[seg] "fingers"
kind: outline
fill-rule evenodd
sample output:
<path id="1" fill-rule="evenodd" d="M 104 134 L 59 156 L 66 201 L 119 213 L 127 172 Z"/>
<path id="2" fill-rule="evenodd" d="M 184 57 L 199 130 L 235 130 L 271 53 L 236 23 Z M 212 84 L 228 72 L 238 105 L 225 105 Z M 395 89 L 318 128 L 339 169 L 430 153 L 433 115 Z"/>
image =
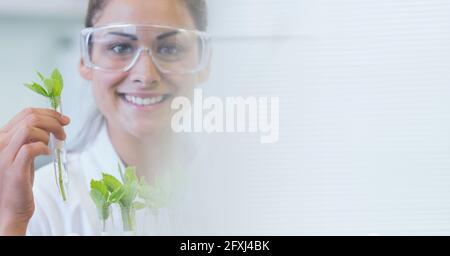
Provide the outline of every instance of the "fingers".
<path id="1" fill-rule="evenodd" d="M 59 121 L 62 125 L 67 125 L 70 121 L 67 117 L 63 116 L 59 113 L 55 111 L 50 109 L 28 108 L 23 110 L 18 114 L 11 120 L 2 128 L 1 127 L 0 132 L 9 132 L 14 129 L 17 125 L 23 121 L 24 119 L 31 118 L 30 116 L 43 116 L 50 117 L 54 119 Z"/>
<path id="2" fill-rule="evenodd" d="M 3 151 L 3 150 L 8 144 L 11 138 L 10 137 L 7 133 L 1 133 L 0 131 L 0 152 Z"/>
<path id="3" fill-rule="evenodd" d="M 36 109 L 30 108 L 21 112 L 15 117 L 5 126 L 0 131 L 0 145 L 2 150 L 5 154 L 3 155 L 7 161 L 13 161 L 19 157 L 18 155 L 25 146 L 25 150 L 27 150 L 28 145 L 37 145 L 34 143 L 41 142 L 48 150 L 49 136 L 50 133 L 54 134 L 55 138 L 62 141 L 67 137 L 62 127 L 70 123 L 70 119 L 53 110 L 47 109 Z"/>
<path id="4" fill-rule="evenodd" d="M 37 142 L 35 142 L 23 145 L 20 149 L 14 161 L 14 162 L 20 170 L 27 171 L 28 171 L 34 160 L 34 158 L 40 155 L 48 155 L 50 154 L 50 150 L 48 146 L 41 141 Z"/>
<path id="5" fill-rule="evenodd" d="M 14 134 L 7 147 L 7 156 L 9 156 L 9 159 L 14 159 L 19 150 L 25 145 L 31 143 L 37 142 L 41 142 L 45 145 L 48 146 L 50 136 L 49 133 L 41 129 L 35 127 L 25 126 L 20 129 Z"/>
<path id="6" fill-rule="evenodd" d="M 30 115 L 32 116 L 28 116 L 17 125 L 17 127 L 22 127 L 26 126 L 31 127 L 36 127 L 46 131 L 55 135 L 56 138 L 60 140 L 65 140 L 66 136 L 65 132 L 63 128 L 64 123 L 62 123 L 58 120 L 52 117 L 41 115 L 42 116 L 36 115 Z"/>

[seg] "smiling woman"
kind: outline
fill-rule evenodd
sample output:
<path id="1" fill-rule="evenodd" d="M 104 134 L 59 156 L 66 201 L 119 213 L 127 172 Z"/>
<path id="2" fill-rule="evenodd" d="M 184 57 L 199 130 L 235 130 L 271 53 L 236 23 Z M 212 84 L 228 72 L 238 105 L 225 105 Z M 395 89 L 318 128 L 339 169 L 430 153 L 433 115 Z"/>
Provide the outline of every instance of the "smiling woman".
<path id="1" fill-rule="evenodd" d="M 181 41 L 192 45 L 194 40 L 199 40 L 202 44 L 200 50 L 204 56 L 201 61 L 196 61 L 199 65 L 197 71 L 204 69 L 210 53 L 208 35 L 201 31 L 206 31 L 208 22 L 206 2 L 203 0 L 187 0 L 179 1 L 175 6 L 182 6 L 181 10 L 186 8 L 188 12 L 190 26 L 183 25 L 180 27 L 185 27 L 196 28 L 191 32 L 185 29 L 181 30 L 176 27 L 163 27 L 164 24 L 157 21 L 158 15 L 154 18 L 157 22 L 145 23 L 153 26 L 140 26 L 139 30 L 132 24 L 108 27 L 108 26 L 101 27 L 102 22 L 99 20 L 106 7 L 108 1 L 102 0 L 93 0 L 89 2 L 85 23 L 86 29 L 82 31 L 82 49 L 83 63 L 88 67 L 98 70 L 109 70 L 113 69 L 118 70 L 117 65 L 125 71 L 133 66 L 139 58 L 144 50 L 151 56 L 154 65 L 158 65 L 158 61 L 152 53 L 153 52 L 157 53 L 159 49 L 141 48 L 142 44 L 138 44 L 135 39 L 130 45 L 120 40 L 120 44 L 110 42 L 109 46 L 113 46 L 115 51 L 127 49 L 134 51 L 124 56 L 121 53 L 120 58 L 116 55 L 113 60 L 111 54 L 105 54 L 105 47 L 98 49 L 94 54 L 92 50 L 96 42 L 100 42 L 101 45 L 108 46 L 108 42 L 95 36 L 96 35 L 108 33 L 119 34 L 129 34 L 131 32 L 135 34 L 140 31 L 147 33 L 150 28 L 153 27 L 154 33 L 159 31 L 162 34 L 157 37 L 163 39 L 161 36 L 164 31 L 181 31 L 181 35 L 177 35 L 172 41 L 177 42 Z M 105 120 L 105 115 L 98 111 L 94 111 L 89 116 L 79 135 L 79 141 L 72 145 L 71 150 L 75 152 L 80 152 L 91 143 L 98 133 L 102 124 Z M 171 95 L 167 93 L 163 95 L 140 95 L 128 93 L 119 93 L 118 96 L 129 103 L 136 105 L 149 105 L 147 103 L 161 99 L 168 100 Z M 186 13 L 180 12 L 180 8 L 173 8 L 171 16 L 176 17 L 182 15 L 186 15 Z M 205 79 L 206 74 L 204 71 L 201 75 L 191 76 L 191 78 L 198 79 L 200 84 Z M 120 13 L 110 15 L 116 17 L 117 21 L 111 23 L 124 23 L 127 19 L 120 19 Z M 172 75 L 172 79 L 176 79 L 177 75 Z M 160 71 L 164 71 L 164 68 L 158 67 Z M 175 48 L 163 48 L 159 47 L 160 49 L 173 49 Z M 103 56 L 103 58 L 95 58 L 95 56 Z M 181 66 L 180 62 L 175 62 L 178 66 Z M 140 24 L 140 22 L 135 22 L 135 24 Z M 169 1 L 173 3 L 178 1 Z M 165 62 L 161 62 L 163 66 Z M 188 80 L 185 84 L 189 84 Z"/>
<path id="2" fill-rule="evenodd" d="M 26 230 L 33 235 L 63 235 L 68 234 L 91 235 L 100 234 L 102 224 L 97 217 L 97 210 L 89 195 L 90 180 L 98 180 L 105 172 L 116 178 L 122 177 L 117 169 L 134 166 L 140 179 L 153 183 L 164 173 L 179 169 L 187 158 L 185 154 L 187 145 L 176 140 L 170 128 L 171 109 L 169 104 L 173 98 L 181 96 L 190 98 L 195 87 L 207 79 L 209 58 L 209 37 L 206 31 L 206 6 L 203 0 L 115 0 L 105 1 L 91 0 L 89 4 L 85 28 L 82 32 L 82 55 L 79 66 L 80 75 L 91 83 L 91 87 L 98 110 L 87 124 L 80 138 L 81 146 L 67 154 L 67 168 L 74 171 L 69 172 L 70 185 L 67 191 L 70 201 L 64 204 L 58 197 L 51 172 L 52 165 L 44 166 L 36 175 L 33 193 L 31 189 L 34 177 L 30 177 L 33 167 L 31 163 L 35 156 L 46 153 L 49 133 L 56 133 L 59 139 L 65 138 L 57 131 L 69 121 L 64 119 L 50 127 L 46 126 L 55 123 L 47 120 L 55 114 L 46 110 L 36 109 L 28 110 L 19 115 L 1 131 L 12 133 L 16 124 L 29 122 L 37 128 L 15 136 L 23 137 L 24 153 L 18 149 L 22 146 L 5 143 L 5 158 L 18 153 L 25 164 L 17 166 L 17 173 L 25 173 L 29 176 L 20 176 L 13 183 L 21 186 L 3 186 L 0 195 L 13 194 L 16 198 L 0 198 L 0 232 L 7 234 L 18 234 Z M 136 234 L 156 233 L 154 226 L 150 231 L 147 223 L 169 222 L 167 209 L 158 209 L 157 217 L 152 214 L 155 209 L 147 209 L 136 216 Z M 40 140 L 39 144 L 27 144 L 30 137 Z M 166 225 L 158 230 L 163 233 L 171 229 Z M 8 182 L 0 176 L 1 183 Z M 120 222 L 113 225 L 123 226 Z M 113 208 L 112 215 L 117 214 Z M 116 215 L 115 220 L 121 220 Z"/>

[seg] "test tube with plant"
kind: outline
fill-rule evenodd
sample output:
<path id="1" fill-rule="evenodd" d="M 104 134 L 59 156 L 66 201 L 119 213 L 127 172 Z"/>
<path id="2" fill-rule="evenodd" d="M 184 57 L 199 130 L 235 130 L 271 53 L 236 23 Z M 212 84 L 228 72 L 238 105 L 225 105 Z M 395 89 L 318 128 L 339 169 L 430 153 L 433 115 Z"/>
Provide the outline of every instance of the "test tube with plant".
<path id="1" fill-rule="evenodd" d="M 25 84 L 24 85 L 34 92 L 43 96 L 47 98 L 52 108 L 53 109 L 61 114 L 62 114 L 61 100 L 61 96 L 64 85 L 64 81 L 62 76 L 58 69 L 54 69 L 50 77 L 46 77 L 39 72 L 37 74 L 41 80 L 42 84 L 34 82 Z M 51 143 L 53 147 L 53 161 L 56 183 L 63 201 L 67 201 L 68 195 L 67 196 L 68 182 L 69 182 L 67 170 L 64 162 L 63 161 L 65 158 L 64 142 L 57 139 L 51 134 Z"/>
<path id="2" fill-rule="evenodd" d="M 106 222 L 110 219 L 111 213 L 111 208 L 112 204 L 117 203 L 123 196 L 125 192 L 121 185 L 117 185 L 114 177 L 110 175 L 104 173 L 102 180 L 91 180 L 90 186 L 91 186 L 90 196 L 97 208 L 99 218 L 102 222 L 102 233 L 106 234 L 107 228 Z M 109 188 L 116 187 L 113 191 Z"/>
<path id="3" fill-rule="evenodd" d="M 123 231 L 126 233 L 133 233 L 135 230 L 135 212 L 145 207 L 143 203 L 137 201 L 138 183 L 134 168 L 130 167 L 127 167 L 124 175 L 120 169 L 120 171 L 123 183 L 113 176 L 105 173 L 102 174 L 102 180 L 91 180 L 91 190 L 90 195 L 96 206 L 99 213 L 99 216 L 103 223 L 103 229 L 105 228 L 105 224 L 110 216 L 110 208 L 112 204 L 119 204 L 122 219 Z"/>
<path id="4" fill-rule="evenodd" d="M 119 164 L 119 171 L 123 184 L 121 184 L 124 191 L 124 195 L 118 202 L 120 207 L 123 226 L 123 230 L 126 232 L 135 232 L 135 217 L 136 211 L 145 208 L 142 202 L 137 201 L 139 183 L 137 178 L 136 171 L 134 167 L 126 167 L 124 174 Z"/>
<path id="5" fill-rule="evenodd" d="M 111 205 L 116 204 L 119 206 L 122 220 L 122 229 L 125 234 L 134 234 L 135 230 L 135 218 L 136 212 L 145 208 L 154 209 L 159 209 L 166 206 L 171 196 L 171 192 L 174 186 L 170 186 L 170 180 L 174 180 L 173 177 L 164 179 L 160 178 L 156 179 L 153 185 L 147 183 L 144 177 L 138 179 L 135 167 L 126 167 L 124 172 L 118 163 L 118 168 L 122 182 L 115 177 L 109 174 L 103 173 L 101 180 L 91 180 L 91 188 L 90 195 L 97 208 L 102 225 L 102 232 L 105 232 L 107 222 L 111 215 Z"/>

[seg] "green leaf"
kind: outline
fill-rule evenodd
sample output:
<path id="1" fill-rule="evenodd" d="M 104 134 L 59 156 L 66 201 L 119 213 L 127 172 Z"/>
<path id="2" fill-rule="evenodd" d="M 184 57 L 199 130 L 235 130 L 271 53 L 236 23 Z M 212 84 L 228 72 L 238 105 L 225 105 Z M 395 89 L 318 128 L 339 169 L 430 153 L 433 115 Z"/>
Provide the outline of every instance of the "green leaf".
<path id="1" fill-rule="evenodd" d="M 123 196 L 120 200 L 119 202 L 122 207 L 128 207 L 132 206 L 133 201 L 136 199 L 137 195 L 137 183 L 130 183 L 125 185 L 124 185 L 123 189 L 124 187 L 125 192 Z"/>
<path id="2" fill-rule="evenodd" d="M 110 213 L 109 206 L 110 208 L 110 204 L 104 200 L 103 195 L 97 190 L 94 189 L 90 191 L 90 196 L 94 202 L 94 203 L 96 206 L 98 214 L 101 219 L 105 220 L 109 217 Z"/>
<path id="3" fill-rule="evenodd" d="M 95 189 L 92 189 L 90 192 L 90 196 L 91 198 L 94 202 L 97 208 L 100 209 L 104 208 L 104 207 L 106 204 L 106 200 L 101 192 Z"/>
<path id="4" fill-rule="evenodd" d="M 107 188 L 105 184 L 101 181 L 92 180 L 90 184 L 91 185 L 91 189 L 100 192 L 104 199 L 105 202 L 108 199 L 109 193 Z"/>
<path id="5" fill-rule="evenodd" d="M 53 79 L 44 79 L 44 84 L 47 90 L 49 98 L 50 97 L 54 97 L 54 83 Z"/>
<path id="6" fill-rule="evenodd" d="M 118 188 L 122 187 L 122 183 L 113 176 L 105 173 L 103 173 L 103 181 L 107 188 L 110 192 L 116 191 Z"/>
<path id="7" fill-rule="evenodd" d="M 45 76 L 44 76 L 38 71 L 36 72 L 39 77 L 40 78 L 43 83 L 45 79 Z"/>
<path id="8" fill-rule="evenodd" d="M 54 69 L 54 70 L 51 75 L 51 77 L 53 81 L 53 95 L 54 97 L 58 97 L 60 96 L 64 86 L 64 82 L 61 74 L 58 69 Z"/>
<path id="9" fill-rule="evenodd" d="M 143 198 L 147 206 L 147 207 L 155 209 L 163 207 L 168 201 L 168 199 L 165 195 L 164 197 L 164 193 L 160 193 L 159 191 L 155 191 L 155 193 L 148 194 L 147 197 Z"/>
<path id="10" fill-rule="evenodd" d="M 115 191 L 111 193 L 109 200 L 112 203 L 116 203 L 120 201 L 125 194 L 126 191 L 125 190 L 123 187 L 120 187 L 115 190 Z"/>
<path id="11" fill-rule="evenodd" d="M 140 198 L 144 200 L 146 205 L 150 208 L 156 209 L 164 207 L 170 201 L 171 195 L 171 190 L 167 184 L 169 178 L 158 177 L 155 181 L 155 184 L 151 186 L 143 179 L 141 179 L 138 189 L 138 193 Z"/>
<path id="12" fill-rule="evenodd" d="M 138 193 L 141 198 L 142 198 L 148 197 L 148 193 L 149 195 L 152 191 L 150 190 L 152 189 L 149 185 L 146 180 L 142 178 L 139 184 L 138 189 Z"/>
<path id="13" fill-rule="evenodd" d="M 129 183 L 136 182 L 137 184 L 138 180 L 137 175 L 136 176 L 136 171 L 134 167 L 127 167 L 125 171 L 125 183 Z"/>
<path id="14" fill-rule="evenodd" d="M 54 79 L 53 95 L 55 97 L 60 97 L 62 92 L 63 86 L 63 85 L 59 83 L 61 82 L 59 82 L 55 80 Z"/>
<path id="15" fill-rule="evenodd" d="M 36 83 L 31 83 L 33 84 L 23 84 L 31 90 L 43 96 L 48 97 L 46 90 L 40 85 Z"/>
<path id="16" fill-rule="evenodd" d="M 58 69 L 54 69 L 51 75 L 51 78 L 54 80 L 59 81 L 62 85 L 63 83 L 63 78 L 59 70 Z"/>
<path id="17" fill-rule="evenodd" d="M 146 208 L 146 204 L 145 204 L 141 202 L 134 202 L 133 204 L 133 208 L 136 210 L 140 210 Z"/>
<path id="18" fill-rule="evenodd" d="M 50 104 L 53 109 L 57 110 L 60 104 L 60 98 L 64 85 L 63 78 L 61 74 L 58 69 L 54 69 L 50 77 L 51 78 L 46 78 L 41 72 L 36 72 L 40 79 L 43 83 L 43 86 L 37 83 L 26 84 L 24 85 L 39 94 L 49 98 Z"/>

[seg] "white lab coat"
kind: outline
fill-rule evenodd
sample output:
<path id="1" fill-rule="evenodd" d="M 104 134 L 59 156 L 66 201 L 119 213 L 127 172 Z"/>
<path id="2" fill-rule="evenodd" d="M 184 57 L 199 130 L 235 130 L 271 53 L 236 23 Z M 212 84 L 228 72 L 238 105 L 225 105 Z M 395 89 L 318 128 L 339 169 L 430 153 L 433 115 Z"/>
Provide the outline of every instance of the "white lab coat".
<path id="1" fill-rule="evenodd" d="M 68 202 L 64 203 L 58 191 L 54 175 L 53 164 L 46 165 L 36 172 L 34 188 L 34 193 L 36 209 L 27 229 L 27 235 L 101 235 L 102 228 L 95 205 L 89 195 L 91 179 L 101 179 L 102 172 L 106 172 L 120 179 L 117 164 L 122 164 L 110 141 L 106 126 L 104 125 L 95 140 L 87 149 L 80 153 L 67 155 L 67 164 L 69 176 Z M 138 211 L 136 215 L 136 235 L 171 235 L 172 226 L 171 217 L 176 212 L 167 208 L 158 210 L 147 209 Z M 112 215 L 114 231 L 121 230 L 122 223 L 119 206 L 113 206 Z M 125 233 L 115 233 L 112 235 L 120 235 Z"/>

